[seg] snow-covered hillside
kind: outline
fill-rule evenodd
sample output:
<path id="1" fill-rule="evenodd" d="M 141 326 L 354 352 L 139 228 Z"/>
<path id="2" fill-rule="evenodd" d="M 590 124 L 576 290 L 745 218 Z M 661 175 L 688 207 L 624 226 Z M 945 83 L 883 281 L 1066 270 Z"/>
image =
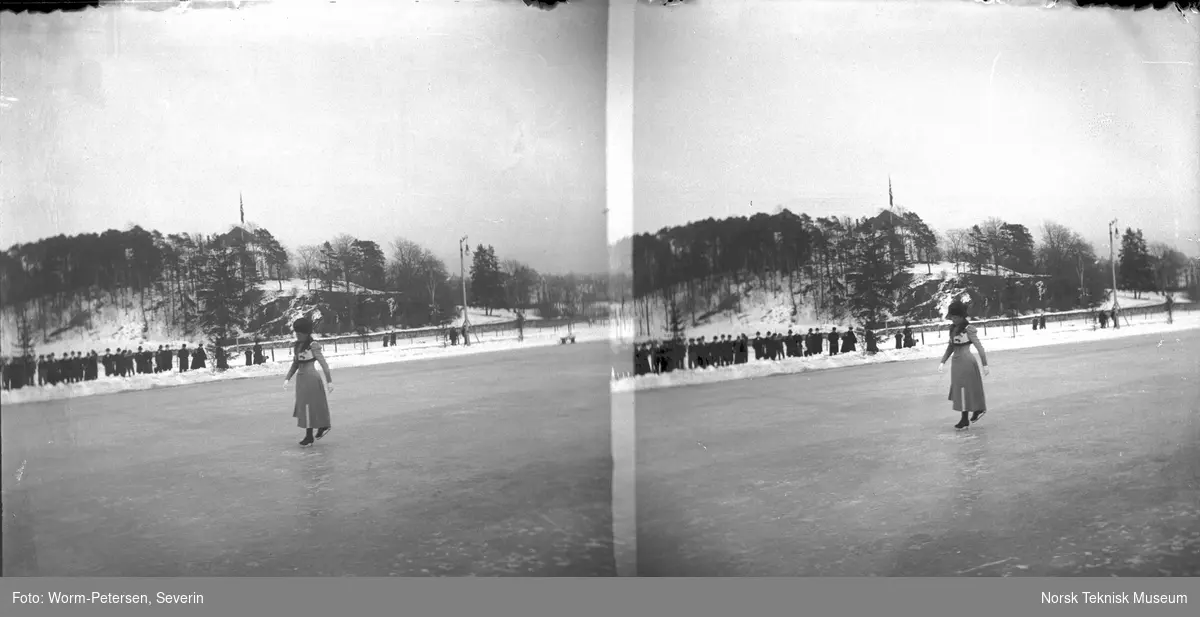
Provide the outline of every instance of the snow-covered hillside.
<path id="1" fill-rule="evenodd" d="M 505 309 L 493 309 L 489 316 L 483 309 L 472 307 L 468 313 L 469 320 L 472 325 L 482 325 L 494 323 L 500 323 L 511 322 L 517 319 L 517 312 Z M 532 311 L 527 311 L 524 318 L 528 321 L 532 321 L 542 319 Z M 459 316 L 451 322 L 451 325 L 458 326 L 462 326 L 463 318 Z"/>
<path id="2" fill-rule="evenodd" d="M 288 280 L 264 282 L 258 286 L 267 295 L 263 302 L 270 302 L 282 297 L 293 297 L 305 295 L 312 289 L 318 289 L 316 281 L 309 282 L 304 279 L 292 279 Z M 489 315 L 485 309 L 473 307 L 468 312 L 470 323 L 476 325 L 510 322 L 517 318 L 517 313 L 511 310 L 503 309 L 493 309 Z M 350 289 L 354 294 L 382 295 L 386 293 L 351 283 Z M 526 310 L 525 318 L 530 321 L 542 318 L 534 312 Z M 461 326 L 463 321 L 461 313 L 449 325 Z M 334 286 L 333 291 L 346 291 L 345 283 L 339 283 Z"/>
<path id="3" fill-rule="evenodd" d="M 101 305 L 78 315 L 72 321 L 61 328 L 47 328 L 46 332 L 36 326 L 34 334 L 35 353 L 40 354 L 54 353 L 59 355 L 72 351 L 84 353 L 94 350 L 102 354 L 106 348 L 136 349 L 139 345 L 154 348 L 161 344 L 176 348 L 185 343 L 193 348 L 198 341 L 193 337 L 185 337 L 176 329 L 157 322 L 150 314 L 145 315 L 136 307 L 132 309 L 108 304 Z M 0 316 L 0 355 L 11 356 L 19 354 L 17 323 L 15 312 L 6 309 Z"/>
<path id="4" fill-rule="evenodd" d="M 795 310 L 785 280 L 776 286 L 763 286 L 757 282 L 745 283 L 735 297 L 727 298 L 707 314 L 697 313 L 694 323 L 690 309 L 682 305 L 680 310 L 688 337 L 746 334 L 752 337 L 758 332 L 806 331 L 811 328 L 828 331 L 832 326 L 842 330 L 852 325 L 857 328 L 862 325 L 848 320 L 835 321 L 815 316 L 809 298 L 797 297 Z M 932 282 L 938 283 L 939 290 L 922 306 L 931 306 L 935 315 L 943 316 L 954 298 L 970 302 L 970 293 L 951 293 L 959 273 L 969 273 L 969 266 L 964 263 L 942 262 L 933 264 L 916 264 L 907 269 L 913 278 L 909 286 L 914 289 Z M 667 312 L 661 298 L 651 303 L 648 333 L 646 315 L 635 316 L 631 314 L 623 316 L 613 334 L 621 340 L 647 340 L 667 338 Z M 1166 298 L 1159 294 L 1143 294 L 1141 299 L 1134 300 L 1132 292 L 1121 291 L 1118 296 L 1121 306 L 1126 308 L 1162 304 Z M 1000 267 L 999 276 L 1031 280 L 1039 277 Z M 1188 302 L 1186 295 L 1176 294 L 1176 302 Z M 995 276 L 995 269 L 986 269 L 984 275 Z M 1111 307 L 1111 299 L 1100 307 Z"/>
<path id="5" fill-rule="evenodd" d="M 792 305 L 786 289 L 779 291 L 761 287 L 752 283 L 745 283 L 739 294 L 740 306 L 719 307 L 706 315 L 697 312 L 697 320 L 693 323 L 691 311 L 681 306 L 680 311 L 688 337 L 711 336 L 745 333 L 752 337 L 756 332 L 785 332 L 790 328 L 827 328 L 835 324 L 827 323 L 814 317 L 810 306 L 799 306 L 797 314 L 793 315 Z M 630 329 L 637 333 L 636 340 L 667 339 L 668 318 L 666 309 L 661 299 L 651 300 L 649 333 L 647 333 L 646 315 L 626 315 L 624 335 L 628 335 Z"/>
<path id="6" fill-rule="evenodd" d="M 177 349 L 183 344 L 194 347 L 205 340 L 200 335 L 185 336 L 176 329 L 160 324 L 149 314 L 144 319 L 141 310 L 107 306 L 90 312 L 90 319 L 79 319 L 78 323 L 55 334 L 51 330 L 50 340 L 44 340 L 40 328 L 35 332 L 36 354 L 59 354 L 76 351 L 86 353 L 93 351 L 102 354 L 108 349 L 135 349 L 140 346 L 149 349 L 157 349 L 160 345 Z M 6 310 L 0 317 L 0 355 L 11 356 L 19 353 L 15 314 Z M 472 307 L 468 313 L 472 325 L 507 322 L 515 319 L 515 312 L 498 310 L 489 315 L 482 309 Z M 295 295 L 297 289 L 304 290 L 304 282 L 301 278 L 299 286 L 285 286 L 283 292 L 279 292 L 278 283 L 263 301 L 269 302 L 279 295 Z M 289 321 L 301 316 L 304 306 L 296 305 L 287 317 Z M 526 318 L 531 321 L 539 318 L 535 315 L 527 313 Z M 461 325 L 462 320 L 460 316 L 453 324 Z"/>
<path id="7" fill-rule="evenodd" d="M 930 264 L 918 264 L 908 267 L 907 271 L 914 277 L 911 285 L 915 287 L 921 285 L 930 280 L 943 280 L 952 279 L 961 274 L 968 274 L 972 272 L 968 264 L 951 262 L 941 262 Z M 1033 275 L 1019 272 L 1001 266 L 997 269 L 990 267 L 984 269 L 983 274 L 987 275 L 1028 279 L 1037 278 Z"/>
<path id="8" fill-rule="evenodd" d="M 312 291 L 320 290 L 321 283 L 316 280 L 309 281 L 301 278 L 285 279 L 281 281 L 271 280 L 259 284 L 258 288 L 273 297 L 282 297 L 303 295 Z M 350 283 L 349 288 L 351 292 L 357 294 L 382 295 L 384 292 L 364 287 L 355 283 Z M 333 285 L 332 291 L 345 292 L 347 288 L 345 282 L 339 281 Z"/>

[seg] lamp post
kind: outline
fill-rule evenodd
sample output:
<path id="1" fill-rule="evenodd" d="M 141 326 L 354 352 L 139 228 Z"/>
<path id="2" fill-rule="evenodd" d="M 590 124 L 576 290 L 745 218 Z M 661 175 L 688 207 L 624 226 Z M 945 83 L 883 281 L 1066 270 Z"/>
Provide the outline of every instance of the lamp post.
<path id="1" fill-rule="evenodd" d="M 460 278 L 462 283 L 463 305 L 462 303 L 463 319 L 463 323 L 464 345 L 469 346 L 469 322 L 465 276 L 465 255 L 469 250 L 467 243 L 468 236 L 464 235 L 460 240 Z"/>
<path id="2" fill-rule="evenodd" d="M 1110 252 L 1110 264 L 1112 276 L 1112 294 L 1113 304 L 1112 309 L 1114 320 L 1114 329 L 1119 329 L 1119 320 L 1117 317 L 1117 312 L 1119 308 L 1118 299 L 1115 269 L 1115 260 L 1114 235 L 1116 232 L 1117 219 L 1114 218 L 1109 224 Z"/>

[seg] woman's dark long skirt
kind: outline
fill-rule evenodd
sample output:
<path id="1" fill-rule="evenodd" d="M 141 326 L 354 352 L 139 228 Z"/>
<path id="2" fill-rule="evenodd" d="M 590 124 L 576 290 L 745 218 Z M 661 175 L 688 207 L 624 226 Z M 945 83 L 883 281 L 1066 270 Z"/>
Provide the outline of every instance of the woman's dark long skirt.
<path id="1" fill-rule="evenodd" d="M 314 361 L 300 364 L 295 377 L 295 400 L 294 415 L 300 428 L 322 428 L 331 426 L 329 405 L 321 374 Z"/>
<path id="2" fill-rule="evenodd" d="M 970 352 L 969 347 L 963 346 L 954 352 L 951 362 L 951 383 L 949 399 L 953 404 L 954 411 L 961 412 L 967 412 L 986 411 L 986 403 L 983 385 L 981 368 L 977 358 Z"/>

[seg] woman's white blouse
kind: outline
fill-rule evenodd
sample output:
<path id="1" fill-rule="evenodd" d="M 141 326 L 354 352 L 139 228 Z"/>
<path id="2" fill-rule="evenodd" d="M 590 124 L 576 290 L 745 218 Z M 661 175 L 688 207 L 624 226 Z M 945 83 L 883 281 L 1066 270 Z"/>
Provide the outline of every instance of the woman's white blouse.
<path id="1" fill-rule="evenodd" d="M 315 344 L 308 349 L 300 353 L 297 357 L 297 361 L 302 362 L 310 361 L 316 359 L 317 355 L 317 348 Z"/>

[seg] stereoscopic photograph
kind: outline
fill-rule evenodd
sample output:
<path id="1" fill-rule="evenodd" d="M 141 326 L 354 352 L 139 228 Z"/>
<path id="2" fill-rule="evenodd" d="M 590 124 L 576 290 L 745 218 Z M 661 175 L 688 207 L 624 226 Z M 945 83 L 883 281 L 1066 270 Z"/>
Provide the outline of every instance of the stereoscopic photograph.
<path id="1" fill-rule="evenodd" d="M 639 4 L 635 15 L 633 231 L 623 242 L 631 261 L 632 295 L 624 318 L 631 368 L 614 376 L 613 391 L 635 398 L 638 572 L 640 576 L 957 577 L 1183 577 L 1200 575 L 1200 399 L 1197 285 L 1200 280 L 1200 97 L 1200 20 L 1177 9 L 1130 11 L 1025 3 L 730 0 Z"/>
<path id="2" fill-rule="evenodd" d="M 0 226 L 4 577 L 613 576 L 610 416 L 610 313 L 604 207 L 606 1 L 560 3 L 550 9 L 521 1 L 413 2 L 347 1 L 109 3 L 89 10 L 0 13 L 0 158 L 3 162 Z"/>

